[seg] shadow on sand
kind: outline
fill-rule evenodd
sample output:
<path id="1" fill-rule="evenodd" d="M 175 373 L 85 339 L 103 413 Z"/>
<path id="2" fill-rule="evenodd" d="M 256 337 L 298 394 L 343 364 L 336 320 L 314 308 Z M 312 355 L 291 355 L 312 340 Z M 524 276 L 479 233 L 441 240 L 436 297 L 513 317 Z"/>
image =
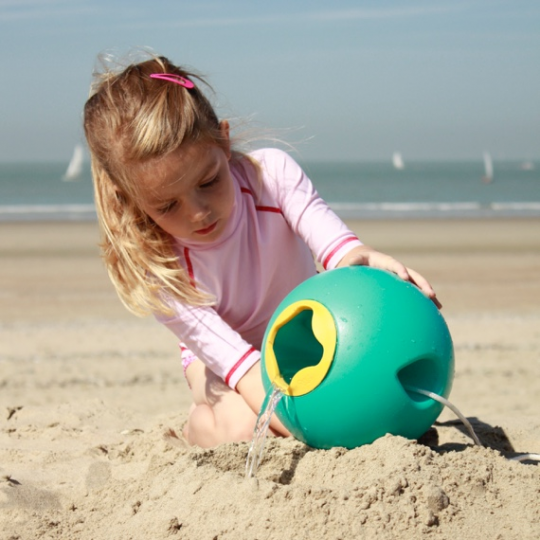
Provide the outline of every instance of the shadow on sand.
<path id="1" fill-rule="evenodd" d="M 503 428 L 499 426 L 493 426 L 483 421 L 476 417 L 468 417 L 468 419 L 481 442 L 484 447 L 498 451 L 505 457 L 510 459 L 525 454 L 525 452 L 517 452 Z M 418 439 L 418 442 L 429 447 L 436 452 L 441 454 L 454 451 L 459 452 L 464 450 L 475 443 L 471 440 L 471 444 L 449 442 L 439 445 L 439 440 L 437 427 L 455 428 L 470 438 L 470 435 L 467 429 L 459 419 L 442 422 L 435 422 L 434 426 Z M 538 465 L 538 461 L 532 460 L 524 460 L 522 463 Z"/>

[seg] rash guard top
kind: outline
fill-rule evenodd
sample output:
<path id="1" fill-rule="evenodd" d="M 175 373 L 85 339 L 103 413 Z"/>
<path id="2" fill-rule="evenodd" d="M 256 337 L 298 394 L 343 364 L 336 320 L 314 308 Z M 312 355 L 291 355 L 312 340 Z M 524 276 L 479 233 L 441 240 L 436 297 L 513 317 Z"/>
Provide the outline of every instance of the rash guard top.
<path id="1" fill-rule="evenodd" d="M 317 272 L 314 258 L 326 269 L 333 269 L 350 250 L 362 244 L 358 239 L 319 196 L 312 183 L 298 164 L 285 152 L 275 149 L 262 149 L 251 153 L 250 158 L 259 164 L 259 171 L 242 161 L 230 164 L 235 194 L 233 210 L 223 232 L 217 240 L 210 242 L 176 240 L 176 249 L 180 264 L 185 268 L 196 287 L 211 294 L 216 299 L 213 306 L 191 306 L 169 298 L 168 303 L 174 311 L 174 315 L 157 315 L 158 320 L 167 326 L 181 341 L 182 357 L 197 357 L 233 389 L 241 378 L 260 358 L 259 351 L 268 322 L 280 302 L 292 289 Z"/>

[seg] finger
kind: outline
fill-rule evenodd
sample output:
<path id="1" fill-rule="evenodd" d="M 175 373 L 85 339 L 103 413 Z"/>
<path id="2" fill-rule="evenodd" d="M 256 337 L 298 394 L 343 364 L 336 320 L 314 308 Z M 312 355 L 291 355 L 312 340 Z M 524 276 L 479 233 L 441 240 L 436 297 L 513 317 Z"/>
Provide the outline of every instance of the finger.
<path id="1" fill-rule="evenodd" d="M 386 269 L 394 273 L 399 277 L 405 281 L 411 281 L 411 276 L 408 268 L 394 258 L 387 256 L 387 260 L 385 265 Z"/>
<path id="2" fill-rule="evenodd" d="M 410 281 L 416 285 L 420 289 L 429 297 L 431 298 L 435 296 L 434 290 L 426 279 L 420 274 L 414 270 L 408 268 L 408 272 L 410 276 Z"/>
<path id="3" fill-rule="evenodd" d="M 426 279 L 421 275 L 417 272 L 411 269 L 408 269 L 409 273 L 411 277 L 411 282 L 415 284 L 426 296 L 432 300 L 438 309 L 442 309 L 442 305 L 438 299 L 434 290 Z"/>

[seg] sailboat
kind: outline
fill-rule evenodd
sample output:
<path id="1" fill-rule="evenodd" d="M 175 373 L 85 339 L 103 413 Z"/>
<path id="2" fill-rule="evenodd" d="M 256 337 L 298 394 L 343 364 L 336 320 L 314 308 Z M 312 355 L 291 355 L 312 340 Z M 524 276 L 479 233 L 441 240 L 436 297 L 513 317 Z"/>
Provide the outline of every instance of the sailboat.
<path id="1" fill-rule="evenodd" d="M 72 181 L 79 180 L 82 174 L 84 158 L 84 150 L 82 144 L 77 144 L 74 149 L 73 154 L 67 169 L 63 177 L 63 181 Z"/>
<path id="2" fill-rule="evenodd" d="M 404 164 L 403 159 L 401 153 L 397 152 L 394 152 L 392 158 L 392 162 L 395 169 L 400 170 L 404 169 Z"/>
<path id="3" fill-rule="evenodd" d="M 520 168 L 523 171 L 531 171 L 535 169 L 535 166 L 533 162 L 531 161 L 525 161 L 521 163 Z"/>
<path id="4" fill-rule="evenodd" d="M 493 180 L 493 165 L 491 156 L 489 152 L 484 152 L 483 156 L 484 162 L 484 168 L 485 170 L 483 178 L 482 176 L 482 181 L 485 183 L 491 183 Z"/>

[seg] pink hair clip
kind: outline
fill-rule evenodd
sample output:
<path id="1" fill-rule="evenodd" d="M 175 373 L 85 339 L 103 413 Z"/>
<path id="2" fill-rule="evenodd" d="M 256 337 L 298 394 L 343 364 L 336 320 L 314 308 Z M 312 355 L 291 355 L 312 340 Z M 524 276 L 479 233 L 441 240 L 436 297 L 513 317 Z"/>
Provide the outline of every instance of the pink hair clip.
<path id="1" fill-rule="evenodd" d="M 175 83 L 188 89 L 191 89 L 195 87 L 194 83 L 188 79 L 179 75 L 167 73 L 153 73 L 155 74 L 150 74 L 150 78 L 154 79 L 158 79 L 166 81 Z"/>

